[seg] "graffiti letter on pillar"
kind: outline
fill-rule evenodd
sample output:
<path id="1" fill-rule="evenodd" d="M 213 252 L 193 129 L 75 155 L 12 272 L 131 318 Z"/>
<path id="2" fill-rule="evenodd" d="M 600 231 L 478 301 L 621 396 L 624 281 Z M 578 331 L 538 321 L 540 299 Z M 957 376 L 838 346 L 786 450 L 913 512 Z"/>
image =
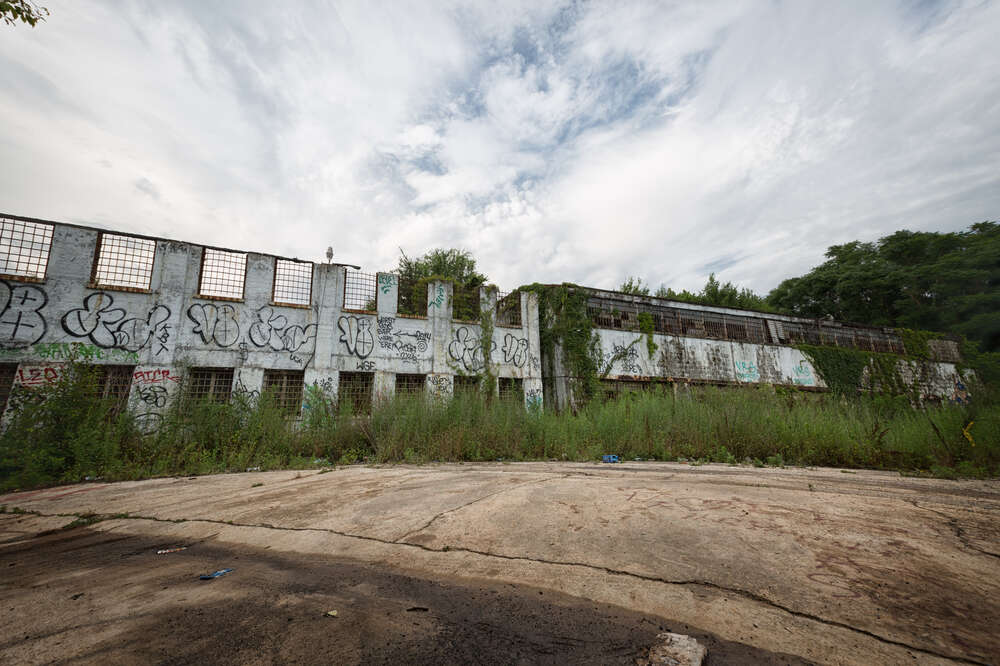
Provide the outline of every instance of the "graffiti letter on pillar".
<path id="1" fill-rule="evenodd" d="M 154 336 L 162 342 L 169 338 L 167 322 L 171 313 L 166 306 L 156 305 L 148 311 L 144 319 L 135 317 L 127 318 L 125 309 L 113 308 L 114 298 L 106 292 L 100 291 L 90 294 L 83 300 L 83 307 L 67 311 L 61 321 L 64 332 L 75 337 L 87 337 L 96 346 L 105 349 L 123 349 L 127 351 L 136 352 L 144 348 Z"/>
<path id="2" fill-rule="evenodd" d="M 23 349 L 40 340 L 47 330 L 47 325 L 40 312 L 47 302 L 47 294 L 39 287 L 28 285 L 12 285 L 0 279 L 0 349 Z"/>
<path id="3" fill-rule="evenodd" d="M 195 325 L 192 332 L 199 334 L 204 344 L 214 343 L 221 347 L 228 347 L 235 343 L 239 337 L 240 329 L 235 310 L 231 305 L 217 306 L 213 304 L 202 304 L 198 303 L 190 306 L 187 312 L 189 318 Z"/>
<path id="4" fill-rule="evenodd" d="M 374 349 L 375 343 L 371 328 L 371 323 L 370 319 L 359 318 L 355 316 L 341 316 L 338 321 L 338 326 L 341 332 L 340 341 L 344 343 L 349 353 L 363 359 L 368 357 Z"/>
<path id="5" fill-rule="evenodd" d="M 517 367 L 523 367 L 527 359 L 528 346 L 528 342 L 526 338 L 517 338 L 509 333 L 505 334 L 504 343 L 502 350 L 505 363 L 511 363 Z"/>
<path id="6" fill-rule="evenodd" d="M 470 372 L 477 372 L 484 368 L 485 364 L 483 357 L 483 352 L 479 337 L 475 336 L 467 327 L 460 327 L 455 332 L 455 338 L 449 345 L 448 349 L 449 355 L 453 360 L 461 362 L 465 369 Z M 496 343 L 491 341 L 491 352 L 495 350 Z"/>

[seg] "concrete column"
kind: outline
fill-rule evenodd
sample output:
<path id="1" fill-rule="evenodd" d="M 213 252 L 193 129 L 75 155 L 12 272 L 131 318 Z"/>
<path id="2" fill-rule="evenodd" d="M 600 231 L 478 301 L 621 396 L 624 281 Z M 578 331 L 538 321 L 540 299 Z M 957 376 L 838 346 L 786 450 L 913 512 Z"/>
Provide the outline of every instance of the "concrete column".
<path id="1" fill-rule="evenodd" d="M 431 325 L 433 344 L 432 373 L 453 375 L 453 370 L 449 363 L 448 350 L 452 340 L 451 328 L 452 322 L 452 309 L 453 287 L 452 283 L 443 281 L 433 281 L 428 284 L 428 319 Z"/>
<path id="2" fill-rule="evenodd" d="M 530 409 L 540 409 L 543 405 L 543 380 L 541 368 L 540 334 L 538 318 L 538 295 L 534 292 L 520 292 L 522 332 L 528 341 L 529 357 L 523 382 L 525 406 Z"/>
<path id="3" fill-rule="evenodd" d="M 379 316 L 395 316 L 398 311 L 398 291 L 399 283 L 398 276 L 392 273 L 384 273 L 377 273 L 376 309 Z"/>
<path id="4" fill-rule="evenodd" d="M 310 366 L 316 373 L 315 381 L 321 381 L 327 378 L 332 378 L 334 392 L 337 381 L 332 360 L 338 344 L 340 333 L 336 322 L 341 313 L 346 269 L 341 265 L 316 264 L 314 268 L 313 306 L 316 311 L 317 332 L 314 357 Z"/>

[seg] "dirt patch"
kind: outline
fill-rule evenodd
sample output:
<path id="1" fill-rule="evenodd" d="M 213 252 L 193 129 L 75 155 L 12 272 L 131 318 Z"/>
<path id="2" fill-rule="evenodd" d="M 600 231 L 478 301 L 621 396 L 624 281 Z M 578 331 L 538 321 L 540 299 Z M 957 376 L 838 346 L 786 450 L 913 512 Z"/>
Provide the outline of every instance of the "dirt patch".
<path id="1" fill-rule="evenodd" d="M 0 589 L 0 660 L 4 662 L 145 663 L 569 663 L 634 664 L 665 630 L 694 636 L 709 648 L 709 664 L 800 664 L 801 660 L 718 639 L 684 624 L 527 586 L 444 581 L 407 575 L 379 566 L 288 554 L 215 542 L 165 543 L 143 538 L 97 532 L 83 527 L 48 534 L 0 549 L 0 569 L 4 574 Z M 197 575 L 231 567 L 233 572 L 206 583 Z M 160 555 L 155 551 L 181 546 L 186 550 Z"/>

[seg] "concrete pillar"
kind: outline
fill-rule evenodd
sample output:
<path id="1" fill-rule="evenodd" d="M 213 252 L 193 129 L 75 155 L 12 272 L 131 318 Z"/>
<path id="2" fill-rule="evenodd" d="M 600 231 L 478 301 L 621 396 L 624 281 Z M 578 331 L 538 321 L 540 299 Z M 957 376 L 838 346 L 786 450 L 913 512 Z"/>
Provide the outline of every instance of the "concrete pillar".
<path id="1" fill-rule="evenodd" d="M 453 287 L 452 282 L 438 281 L 433 281 L 428 284 L 428 303 L 427 314 L 431 327 L 433 339 L 434 350 L 432 362 L 432 374 L 453 374 L 453 370 L 449 363 L 449 354 L 448 350 L 452 340 L 451 326 L 452 322 L 452 309 Z"/>
<path id="2" fill-rule="evenodd" d="M 398 276 L 392 273 L 384 273 L 377 273 L 376 309 L 379 316 L 396 316 L 398 309 L 398 293 L 399 283 Z"/>

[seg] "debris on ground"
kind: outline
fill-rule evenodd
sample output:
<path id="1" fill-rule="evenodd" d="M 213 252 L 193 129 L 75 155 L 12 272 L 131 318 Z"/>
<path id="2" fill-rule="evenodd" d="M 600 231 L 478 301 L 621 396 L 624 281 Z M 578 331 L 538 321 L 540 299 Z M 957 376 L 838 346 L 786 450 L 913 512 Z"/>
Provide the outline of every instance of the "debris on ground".
<path id="1" fill-rule="evenodd" d="M 231 568 L 227 568 L 215 572 L 211 574 L 202 574 L 199 578 L 202 580 L 210 580 L 224 575 L 229 572 L 234 570 Z"/>
<path id="2" fill-rule="evenodd" d="M 182 547 L 178 547 L 158 550 L 156 554 L 167 554 L 182 551 L 188 548 L 184 546 Z"/>
<path id="3" fill-rule="evenodd" d="M 707 654 L 707 649 L 691 636 L 666 632 L 657 635 L 658 643 L 650 649 L 648 659 L 640 663 L 650 666 L 701 666 Z"/>
<path id="4" fill-rule="evenodd" d="M 618 455 L 612 455 L 602 455 L 602 462 L 607 463 L 619 463 L 620 461 Z"/>
<path id="5" fill-rule="evenodd" d="M 331 617 L 338 617 L 338 611 L 336 610 L 330 610 L 325 613 L 326 616 Z"/>

